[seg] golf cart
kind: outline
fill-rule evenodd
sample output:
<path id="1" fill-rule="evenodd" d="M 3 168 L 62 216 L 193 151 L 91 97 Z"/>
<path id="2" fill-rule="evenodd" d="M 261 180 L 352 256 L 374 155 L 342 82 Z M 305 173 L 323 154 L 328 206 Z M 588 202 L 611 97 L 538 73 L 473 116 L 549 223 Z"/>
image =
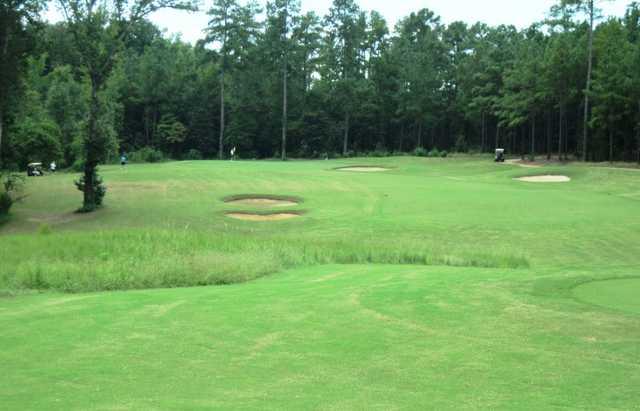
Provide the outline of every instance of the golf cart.
<path id="1" fill-rule="evenodd" d="M 505 162 L 505 149 L 496 149 L 495 152 L 495 162 Z"/>
<path id="2" fill-rule="evenodd" d="M 42 168 L 42 163 L 29 163 L 27 167 L 27 176 L 31 177 L 36 176 L 43 176 L 44 172 Z"/>

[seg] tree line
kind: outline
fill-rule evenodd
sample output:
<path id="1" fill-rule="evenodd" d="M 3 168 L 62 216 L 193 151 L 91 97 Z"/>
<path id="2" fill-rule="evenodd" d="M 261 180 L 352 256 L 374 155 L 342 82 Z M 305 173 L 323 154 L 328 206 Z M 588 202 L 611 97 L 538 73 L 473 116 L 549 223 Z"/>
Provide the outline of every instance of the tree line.
<path id="1" fill-rule="evenodd" d="M 178 159 L 226 158 L 233 146 L 241 158 L 312 158 L 361 154 L 420 153 L 431 149 L 486 152 L 501 147 L 522 156 L 601 161 L 640 161 L 640 4 L 632 2 L 623 17 L 600 19 L 597 0 L 559 0 L 545 19 L 525 29 L 458 22 L 444 24 L 434 11 L 423 9 L 404 17 L 392 30 L 379 12 L 362 10 L 354 0 L 335 0 L 326 17 L 300 11 L 300 0 L 269 0 L 264 11 L 255 1 L 215 0 L 208 14 L 211 22 L 196 45 L 166 35 L 146 19 L 149 14 L 160 8 L 196 9 L 192 1 L 166 0 L 107 1 L 55 0 L 65 19 L 53 25 L 39 18 L 46 3 L 41 0 L 6 0 L 0 7 L 0 153 L 3 167 L 23 167 L 31 160 L 52 161 L 84 171 L 79 186 L 85 193 L 85 203 L 96 203 L 91 192 L 101 185 L 96 166 L 123 153 L 151 161 L 166 157 Z"/>

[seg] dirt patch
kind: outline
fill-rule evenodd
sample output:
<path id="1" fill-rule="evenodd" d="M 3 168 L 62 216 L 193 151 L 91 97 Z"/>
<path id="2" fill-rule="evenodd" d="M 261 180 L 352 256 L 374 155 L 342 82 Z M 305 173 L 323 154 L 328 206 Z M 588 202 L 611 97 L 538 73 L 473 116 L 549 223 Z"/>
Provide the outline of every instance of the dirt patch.
<path id="1" fill-rule="evenodd" d="M 516 180 L 525 182 L 538 183 L 565 183 L 571 181 L 571 178 L 567 176 L 555 175 L 542 175 L 538 176 L 530 176 L 526 177 L 516 178 Z"/>
<path id="2" fill-rule="evenodd" d="M 336 169 L 337 171 L 358 172 L 383 172 L 391 170 L 390 168 L 378 166 L 349 166 L 347 167 L 341 167 Z"/>
<path id="3" fill-rule="evenodd" d="M 257 206 L 266 207 L 284 207 L 295 206 L 302 202 L 302 200 L 297 198 L 280 196 L 264 195 L 240 195 L 236 196 L 233 196 L 222 199 L 225 203 L 237 205 Z"/>
<path id="4" fill-rule="evenodd" d="M 226 216 L 234 219 L 246 221 L 258 222 L 281 221 L 295 218 L 301 216 L 301 213 L 293 212 L 271 213 L 260 213 L 238 212 L 227 212 Z"/>

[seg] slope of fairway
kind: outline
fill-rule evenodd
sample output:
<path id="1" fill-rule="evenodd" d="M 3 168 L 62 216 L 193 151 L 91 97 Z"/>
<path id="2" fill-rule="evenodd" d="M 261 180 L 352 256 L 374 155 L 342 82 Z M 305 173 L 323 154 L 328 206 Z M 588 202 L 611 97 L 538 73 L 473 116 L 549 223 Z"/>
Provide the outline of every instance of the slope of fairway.
<path id="1" fill-rule="evenodd" d="M 585 267 L 634 264 L 640 252 L 639 177 L 636 173 L 575 166 L 544 168 L 544 173 L 570 175 L 573 181 L 560 185 L 528 185 L 512 179 L 540 171 L 505 165 L 497 165 L 488 160 L 392 158 L 381 163 L 394 169 L 384 173 L 348 173 L 334 170 L 348 162 L 327 161 L 281 162 L 184 162 L 102 168 L 109 189 L 105 208 L 91 215 L 73 214 L 81 198 L 73 185 L 74 175 L 64 174 L 29 180 L 27 201 L 16 206 L 14 219 L 0 228 L 0 289 L 51 289 L 81 291 L 186 286 L 240 282 L 290 268 L 329 263 L 373 263 L 515 268 L 538 266 Z M 264 223 L 229 219 L 225 213 L 257 211 L 250 206 L 227 205 L 222 199 L 247 192 L 304 198 L 304 203 L 286 210 L 293 213 L 305 211 L 301 218 Z M 358 164 L 380 164 L 377 159 L 358 159 Z"/>
<path id="2" fill-rule="evenodd" d="M 394 266 L 333 266 L 291 271 L 247 284 L 222 287 L 69 295 L 38 295 L 0 300 L 0 361 L 3 365 L 0 386 L 3 409 L 355 409 L 547 409 L 551 408 L 628 409 L 639 402 L 640 364 L 637 349 L 640 331 L 638 318 L 596 311 L 574 300 L 531 294 L 531 282 L 521 280 L 536 274 L 511 270 Z"/>

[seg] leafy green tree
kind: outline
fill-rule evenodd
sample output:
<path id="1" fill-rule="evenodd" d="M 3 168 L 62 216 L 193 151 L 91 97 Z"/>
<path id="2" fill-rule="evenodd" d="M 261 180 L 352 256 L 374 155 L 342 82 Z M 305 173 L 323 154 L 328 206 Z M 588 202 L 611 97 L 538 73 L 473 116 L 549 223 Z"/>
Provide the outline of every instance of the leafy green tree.
<path id="1" fill-rule="evenodd" d="M 45 4 L 44 0 L 3 0 L 0 4 L 0 167 L 2 167 L 2 151 L 3 135 L 7 111 L 10 107 L 12 99 L 18 98 L 21 90 L 21 78 L 24 73 L 26 57 L 31 47 L 31 34 L 27 26 L 36 22 Z"/>
<path id="2" fill-rule="evenodd" d="M 190 1 L 174 0 L 135 0 L 130 2 L 123 0 L 112 0 L 103 2 L 78 0 L 57 0 L 74 39 L 74 44 L 81 57 L 81 63 L 89 78 L 90 86 L 89 110 L 85 137 L 83 141 L 84 165 L 83 182 L 77 186 L 83 190 L 83 205 L 80 211 L 87 212 L 94 211 L 102 202 L 103 191 L 98 188 L 97 164 L 104 159 L 108 151 L 109 136 L 105 134 L 99 123 L 101 108 L 100 92 L 104 89 L 116 61 L 116 57 L 123 47 L 125 39 L 129 37 L 134 24 L 158 9 L 165 8 L 192 9 L 194 5 Z"/>
<path id="3" fill-rule="evenodd" d="M 587 63 L 587 77 L 584 95 L 583 137 L 582 148 L 582 157 L 583 161 L 587 161 L 589 146 L 589 133 L 590 95 L 592 82 L 593 62 L 594 25 L 599 16 L 600 11 L 597 7 L 598 0 L 560 0 L 560 5 L 572 7 L 576 11 L 584 12 L 587 16 L 588 26 L 588 39 L 587 52 L 588 56 Z"/>
<path id="4" fill-rule="evenodd" d="M 293 39 L 290 35 L 296 20 L 299 18 L 300 4 L 299 0 L 275 0 L 267 3 L 267 23 L 265 31 L 265 40 L 267 43 L 267 48 L 273 54 L 275 54 L 275 61 L 280 61 L 282 83 L 281 81 L 282 99 L 282 127 L 281 158 L 284 162 L 287 158 L 288 103 L 289 89 L 288 91 L 290 55 L 293 48 L 291 43 Z"/>
<path id="5" fill-rule="evenodd" d="M 177 156 L 179 146 L 184 143 L 187 135 L 187 129 L 174 115 L 169 114 L 162 117 L 158 126 L 158 133 L 166 146 L 171 147 L 173 152 Z"/>
<path id="6" fill-rule="evenodd" d="M 10 146 L 13 153 L 13 160 L 22 168 L 32 162 L 43 162 L 58 161 L 61 157 L 61 133 L 59 128 L 49 115 L 44 105 L 43 93 L 46 93 L 48 77 L 44 75 L 45 59 L 43 55 L 39 58 L 28 57 L 27 62 L 27 69 L 25 75 L 25 83 L 22 97 L 16 113 L 16 120 L 10 129 Z"/>
<path id="7" fill-rule="evenodd" d="M 614 146 L 617 132 L 624 127 L 619 123 L 626 117 L 632 119 L 635 106 L 632 96 L 628 91 L 633 87 L 634 74 L 639 68 L 635 65 L 633 46 L 629 43 L 627 34 L 623 25 L 617 20 L 611 20 L 600 26 L 596 34 L 595 43 L 595 50 L 598 62 L 594 72 L 592 95 L 594 104 L 592 123 L 597 126 L 599 131 L 608 138 L 608 161 L 614 161 Z"/>
<path id="8" fill-rule="evenodd" d="M 344 119 L 342 152 L 344 156 L 348 153 L 350 125 L 353 109 L 357 104 L 355 100 L 355 90 L 360 71 L 358 55 L 358 48 L 365 34 L 364 28 L 359 24 L 360 10 L 354 0 L 334 0 L 328 14 L 325 18 L 325 45 L 323 49 L 324 70 L 323 78 L 331 84 L 335 99 L 335 105 L 342 108 Z"/>
<path id="9" fill-rule="evenodd" d="M 500 103 L 499 113 L 503 125 L 512 129 L 525 126 L 528 122 L 531 127 L 531 145 L 530 154 L 533 159 L 535 155 L 536 147 L 536 130 L 537 120 L 542 110 L 543 104 L 546 98 L 546 90 L 540 74 L 542 70 L 542 61 L 544 50 L 544 38 L 541 32 L 535 26 L 529 28 L 519 43 L 516 56 L 516 64 L 505 73 L 505 86 Z M 526 135 L 522 131 L 521 136 L 521 154 L 524 158 Z"/>
<path id="10" fill-rule="evenodd" d="M 60 131 L 61 138 L 60 142 L 63 148 L 64 163 L 67 165 L 73 164 L 76 154 L 73 149 L 74 140 L 80 136 L 84 127 L 84 122 L 88 109 L 88 88 L 86 83 L 80 82 L 75 79 L 71 67 L 66 65 L 57 67 L 49 76 L 51 77 L 51 84 L 47 93 L 46 106 L 48 113 L 51 118 L 57 125 Z"/>
<path id="11" fill-rule="evenodd" d="M 215 0 L 212 8 L 207 12 L 211 19 L 208 24 L 206 42 L 213 42 L 218 43 L 221 57 L 220 68 L 220 118 L 218 155 L 219 159 L 223 159 L 224 154 L 225 122 L 225 75 L 229 67 L 229 55 L 233 49 L 233 43 L 230 38 L 233 32 L 239 31 L 238 12 L 239 6 L 236 0 Z"/>
<path id="12" fill-rule="evenodd" d="M 440 40 L 442 29 L 439 19 L 432 11 L 424 9 L 416 13 L 412 13 L 398 24 L 399 36 L 397 42 L 396 57 L 400 65 L 400 76 L 402 82 L 399 99 L 400 103 L 399 113 L 403 118 L 413 121 L 417 132 L 417 147 L 423 147 L 423 127 L 428 118 L 428 114 L 435 112 L 443 96 L 441 91 L 444 80 L 444 69 L 446 65 L 446 52 Z M 435 120 L 432 115 L 430 120 Z"/>

